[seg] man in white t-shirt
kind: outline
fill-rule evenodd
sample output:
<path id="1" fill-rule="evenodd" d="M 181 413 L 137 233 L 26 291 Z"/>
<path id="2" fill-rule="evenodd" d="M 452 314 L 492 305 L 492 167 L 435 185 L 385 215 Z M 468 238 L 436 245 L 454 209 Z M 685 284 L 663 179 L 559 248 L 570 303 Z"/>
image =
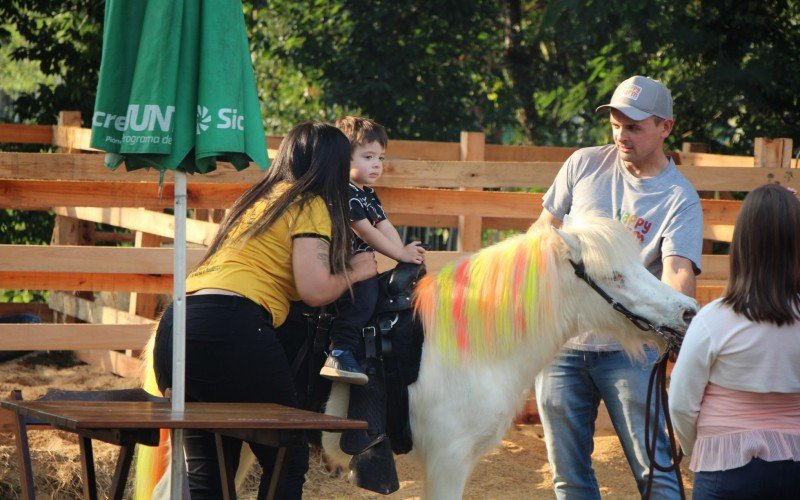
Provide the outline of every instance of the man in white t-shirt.
<path id="1" fill-rule="evenodd" d="M 609 110 L 614 144 L 578 150 L 565 162 L 543 200 L 543 211 L 536 223 L 560 226 L 565 215 L 592 212 L 621 220 L 640 242 L 640 256 L 643 264 L 665 283 L 689 296 L 694 296 L 702 249 L 702 210 L 697 192 L 664 151 L 664 143 L 674 124 L 671 94 L 661 82 L 642 76 L 633 76 L 618 86 L 610 103 L 599 107 L 598 111 Z M 648 380 L 656 355 L 655 349 L 647 349 L 647 362 L 632 361 L 607 332 L 577 332 L 555 359 L 536 379 L 536 399 L 545 434 L 556 496 L 560 499 L 601 498 L 591 461 L 595 423 L 600 401 L 604 400 L 641 494 L 645 493 L 649 463 L 645 450 L 645 404 Z M 657 471 L 652 485 L 652 498 L 680 498 L 675 474 Z M 657 462 L 669 464 L 669 446 L 666 434 L 662 433 L 657 440 Z"/>

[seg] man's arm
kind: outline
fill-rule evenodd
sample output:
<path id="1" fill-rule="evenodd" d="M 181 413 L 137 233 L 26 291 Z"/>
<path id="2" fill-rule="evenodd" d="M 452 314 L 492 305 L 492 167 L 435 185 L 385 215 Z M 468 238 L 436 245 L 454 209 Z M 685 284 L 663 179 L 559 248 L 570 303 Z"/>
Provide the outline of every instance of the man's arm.
<path id="1" fill-rule="evenodd" d="M 674 289 L 694 299 L 696 291 L 696 277 L 691 260 L 678 256 L 668 256 L 663 259 L 662 281 Z"/>

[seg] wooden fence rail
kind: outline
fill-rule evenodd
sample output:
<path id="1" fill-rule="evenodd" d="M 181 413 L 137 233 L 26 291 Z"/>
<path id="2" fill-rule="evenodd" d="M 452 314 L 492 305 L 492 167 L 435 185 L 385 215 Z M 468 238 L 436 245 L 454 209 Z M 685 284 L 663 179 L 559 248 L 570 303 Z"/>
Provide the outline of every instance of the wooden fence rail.
<path id="1" fill-rule="evenodd" d="M 163 212 L 173 206 L 172 176 L 167 173 L 162 189 L 157 184 L 157 173 L 144 171 L 112 172 L 103 166 L 103 155 L 89 151 L 89 130 L 76 126 L 26 126 L 1 124 L 0 143 L 36 143 L 58 147 L 59 153 L 0 153 L 0 207 L 22 210 L 52 210 L 58 218 L 57 233 L 61 235 L 49 246 L 0 245 L 0 289 L 50 290 L 50 310 L 84 323 L 30 325 L 0 325 L 0 350 L 41 349 L 70 349 L 121 374 L 131 375 L 139 364 L 122 354 L 102 351 L 141 349 L 150 333 L 156 306 L 142 307 L 149 297 L 170 293 L 172 286 L 172 250 L 167 247 L 173 235 L 173 217 Z M 523 188 L 548 188 L 571 148 L 486 145 L 481 134 L 464 133 L 460 143 L 391 140 L 384 174 L 377 190 L 395 225 L 459 228 L 472 234 L 464 252 L 430 252 L 426 261 L 431 272 L 477 249 L 475 237 L 483 229 L 527 229 L 540 213 L 542 194 L 518 191 Z M 800 190 L 800 181 L 786 165 L 756 169 L 755 164 L 769 164 L 754 157 L 736 157 L 685 152 L 675 154 L 684 173 L 700 192 L 748 191 L 765 182 L 777 182 Z M 254 169 L 237 172 L 223 162 L 214 173 L 189 178 L 187 207 L 197 210 L 224 209 L 264 173 Z M 729 242 L 741 201 L 702 199 L 705 239 Z M 702 304 L 720 295 L 728 274 L 728 258 L 724 255 L 704 255 L 697 297 Z M 96 247 L 79 229 L 97 222 L 133 231 L 137 247 Z M 198 218 L 187 222 L 188 268 L 198 261 L 218 225 Z M 71 294 L 101 291 L 133 294 L 128 310 Z M 786 144 L 763 143 L 761 155 L 785 156 Z M 267 137 L 268 148 L 273 156 L 282 138 Z M 381 268 L 391 267 L 390 259 L 380 258 Z"/>

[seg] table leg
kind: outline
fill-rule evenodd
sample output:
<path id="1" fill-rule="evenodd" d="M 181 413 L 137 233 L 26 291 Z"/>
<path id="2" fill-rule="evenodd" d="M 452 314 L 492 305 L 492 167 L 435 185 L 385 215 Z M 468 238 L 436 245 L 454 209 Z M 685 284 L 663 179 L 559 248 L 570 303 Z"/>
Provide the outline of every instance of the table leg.
<path id="1" fill-rule="evenodd" d="M 135 444 L 121 445 L 109 495 L 109 499 L 122 500 L 124 493 L 130 468 L 134 454 Z"/>
<path id="2" fill-rule="evenodd" d="M 286 461 L 288 452 L 290 447 L 288 446 L 279 446 L 277 452 L 267 496 L 267 500 L 275 500 L 279 487 L 283 484 L 286 474 Z"/>
<path id="3" fill-rule="evenodd" d="M 236 500 L 235 471 L 229 470 L 228 461 L 227 462 L 223 441 L 223 437 L 221 434 L 214 432 L 218 460 L 220 472 L 221 485 L 223 496 L 223 500 Z"/>
<path id="4" fill-rule="evenodd" d="M 22 498 L 28 500 L 35 500 L 35 493 L 29 444 L 27 434 L 27 429 L 22 420 L 25 417 L 21 417 L 19 413 L 15 411 L 13 414 L 13 419 L 16 430 L 15 435 L 15 439 L 17 450 L 18 462 L 18 466 L 20 474 L 20 479 Z"/>
<path id="5" fill-rule="evenodd" d="M 84 498 L 88 500 L 97 500 L 96 478 L 93 458 L 92 441 L 90 438 L 80 436 L 79 441 L 81 456 L 81 463 L 83 475 L 83 480 Z"/>

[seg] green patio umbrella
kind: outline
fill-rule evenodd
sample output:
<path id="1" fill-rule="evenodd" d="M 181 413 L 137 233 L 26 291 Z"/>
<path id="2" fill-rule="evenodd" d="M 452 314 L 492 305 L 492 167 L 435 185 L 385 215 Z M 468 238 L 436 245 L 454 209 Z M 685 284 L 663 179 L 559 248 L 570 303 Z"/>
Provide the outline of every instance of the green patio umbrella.
<path id="1" fill-rule="evenodd" d="M 123 160 L 128 170 L 150 167 L 163 171 L 167 169 L 204 173 L 215 169 L 217 159 L 230 162 L 238 169 L 246 168 L 251 160 L 263 168 L 268 166 L 266 144 L 242 11 L 241 2 L 233 0 L 191 1 L 140 0 L 135 2 L 111 0 L 106 3 L 102 63 L 92 126 L 91 146 L 107 152 L 106 165 L 115 170 Z"/>
<path id="2" fill-rule="evenodd" d="M 175 170 L 175 198 L 174 333 L 172 410 L 183 411 L 185 395 L 184 371 L 185 351 L 185 277 L 186 173 L 204 173 L 215 169 L 217 160 L 230 162 L 238 169 L 246 168 L 251 160 L 265 170 L 268 164 L 267 150 L 241 4 L 239 0 L 107 0 L 105 14 L 102 58 L 92 126 L 91 146 L 107 152 L 105 162 L 112 170 L 124 163 L 127 169 L 152 168 L 158 171 L 161 184 L 166 170 Z M 181 433 L 173 434 L 172 459 L 172 498 L 180 498 L 184 465 Z"/>

